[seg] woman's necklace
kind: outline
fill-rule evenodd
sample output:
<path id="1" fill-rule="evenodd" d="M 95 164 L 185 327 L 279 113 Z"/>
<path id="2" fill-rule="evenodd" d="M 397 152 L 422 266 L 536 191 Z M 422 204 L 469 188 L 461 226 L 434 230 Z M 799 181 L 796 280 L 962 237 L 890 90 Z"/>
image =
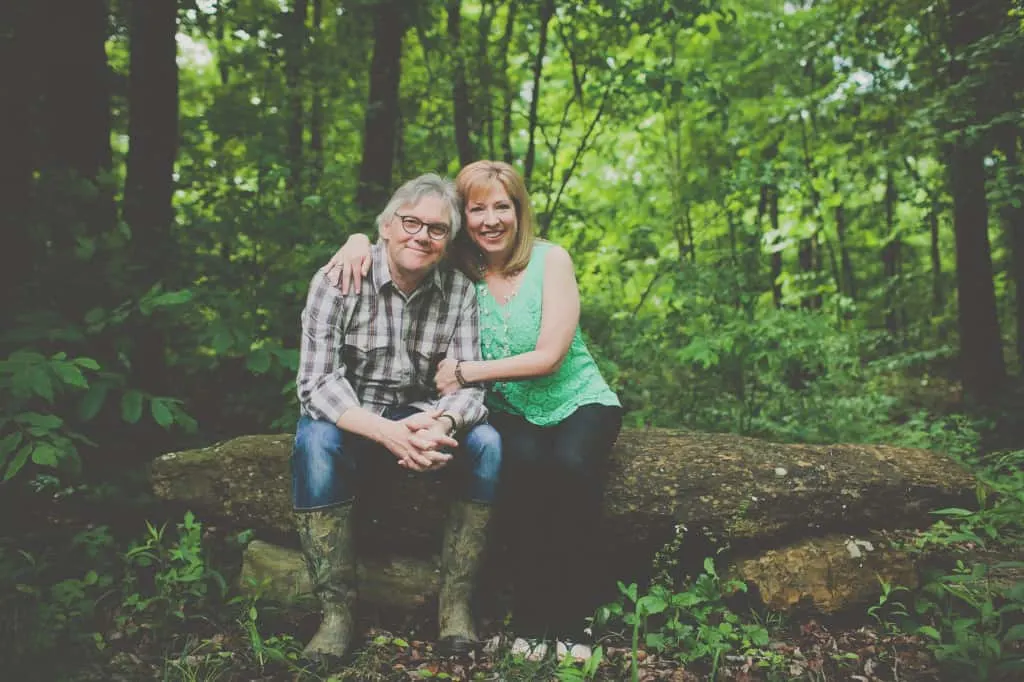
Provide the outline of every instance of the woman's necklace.
<path id="1" fill-rule="evenodd" d="M 481 266 L 482 279 L 478 284 L 478 294 L 482 295 L 486 292 L 496 303 L 495 310 L 499 325 L 496 327 L 488 324 L 492 339 L 489 350 L 498 358 L 508 357 L 512 355 L 510 334 L 511 330 L 511 304 L 518 294 L 522 280 L 523 270 L 510 276 L 503 273 L 488 273 L 485 268 Z"/>

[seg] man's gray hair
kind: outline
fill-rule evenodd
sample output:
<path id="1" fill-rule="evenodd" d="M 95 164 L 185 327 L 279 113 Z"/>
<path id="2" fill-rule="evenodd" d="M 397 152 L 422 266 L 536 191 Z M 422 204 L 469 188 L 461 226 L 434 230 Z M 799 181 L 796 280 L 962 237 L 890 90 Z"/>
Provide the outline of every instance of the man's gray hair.
<path id="1" fill-rule="evenodd" d="M 450 216 L 450 229 L 449 238 L 454 237 L 459 230 L 462 222 L 461 205 L 454 183 L 433 173 L 427 173 L 408 181 L 397 189 L 382 212 L 377 217 L 378 228 L 382 228 L 403 206 L 414 205 L 426 197 L 433 196 L 439 198 L 448 205 Z"/>

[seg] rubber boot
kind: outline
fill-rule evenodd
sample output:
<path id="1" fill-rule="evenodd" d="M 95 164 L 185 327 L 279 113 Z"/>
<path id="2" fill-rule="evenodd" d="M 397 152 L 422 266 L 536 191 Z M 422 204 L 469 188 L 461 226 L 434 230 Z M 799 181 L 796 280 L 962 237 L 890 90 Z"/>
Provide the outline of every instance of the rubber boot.
<path id="1" fill-rule="evenodd" d="M 477 573 L 485 547 L 491 511 L 490 505 L 475 502 L 457 501 L 452 504 L 445 530 L 441 558 L 441 581 L 439 597 L 439 633 L 438 652 L 444 655 L 466 655 L 480 646 L 474 627 L 470 604 Z"/>
<path id="2" fill-rule="evenodd" d="M 342 658 L 349 649 L 354 624 L 353 611 L 356 595 L 356 567 L 353 546 L 353 505 L 351 503 L 327 509 L 307 512 L 297 512 L 295 516 L 303 554 L 311 580 L 314 595 L 319 599 L 322 609 L 322 620 L 318 631 L 305 648 L 302 655 L 309 660 L 320 661 L 331 658 Z"/>

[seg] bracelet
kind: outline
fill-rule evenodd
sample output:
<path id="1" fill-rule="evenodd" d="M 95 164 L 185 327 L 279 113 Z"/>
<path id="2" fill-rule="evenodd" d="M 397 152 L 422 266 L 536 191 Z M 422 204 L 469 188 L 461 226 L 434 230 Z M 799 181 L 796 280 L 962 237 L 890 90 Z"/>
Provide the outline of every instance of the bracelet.
<path id="1" fill-rule="evenodd" d="M 457 429 L 457 424 L 455 418 L 451 415 L 446 413 L 441 415 L 440 414 L 440 418 L 446 418 L 451 423 L 451 427 L 447 430 L 447 435 L 452 435 Z"/>
<path id="2" fill-rule="evenodd" d="M 467 387 L 467 382 L 466 382 L 461 370 L 461 366 L 463 361 L 459 360 L 456 364 L 454 371 L 455 377 L 459 386 L 463 388 Z"/>

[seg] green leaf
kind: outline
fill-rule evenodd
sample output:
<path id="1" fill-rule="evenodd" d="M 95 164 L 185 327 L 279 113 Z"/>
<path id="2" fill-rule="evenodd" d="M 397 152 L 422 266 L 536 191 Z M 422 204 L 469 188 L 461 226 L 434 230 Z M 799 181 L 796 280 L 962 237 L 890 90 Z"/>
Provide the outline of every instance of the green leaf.
<path id="1" fill-rule="evenodd" d="M 64 384 L 81 388 L 88 388 L 88 382 L 79 367 L 72 363 L 62 362 L 52 365 L 54 371 Z"/>
<path id="2" fill-rule="evenodd" d="M 178 424 L 186 433 L 196 433 L 198 429 L 197 421 L 186 412 L 174 403 L 171 407 L 174 417 L 174 422 Z"/>
<path id="3" fill-rule="evenodd" d="M 121 404 L 121 411 L 122 419 L 127 422 L 133 424 L 138 422 L 141 417 L 142 412 L 143 394 L 135 389 L 127 391 L 122 397 Z"/>
<path id="4" fill-rule="evenodd" d="M 14 352 L 9 355 L 8 360 L 10 362 L 20 364 L 38 364 L 46 361 L 45 356 L 36 352 L 19 350 Z"/>
<path id="5" fill-rule="evenodd" d="M 234 339 L 229 329 L 225 328 L 221 328 L 215 333 L 211 342 L 211 346 L 216 354 L 220 355 L 224 353 L 233 345 Z"/>
<path id="6" fill-rule="evenodd" d="M 20 379 L 30 388 L 33 393 L 45 399 L 49 403 L 53 403 L 53 388 L 50 376 L 42 367 L 37 366 L 33 366 L 18 374 Z"/>
<path id="7" fill-rule="evenodd" d="M 167 428 L 174 422 L 174 418 L 172 412 L 164 401 L 160 399 L 153 399 L 150 404 L 151 412 L 154 421 L 162 427 Z"/>
<path id="8" fill-rule="evenodd" d="M 936 510 L 931 513 L 938 515 L 961 517 L 971 516 L 977 513 L 976 511 L 969 510 L 961 508 L 945 508 Z"/>
<path id="9" fill-rule="evenodd" d="M 109 385 L 105 383 L 96 383 L 91 385 L 80 401 L 78 409 L 78 418 L 83 421 L 88 421 L 94 418 L 102 408 L 109 391 Z"/>
<path id="10" fill-rule="evenodd" d="M 14 452 L 21 443 L 23 438 L 22 432 L 14 432 L 0 439 L 0 461 L 6 458 L 10 453 Z"/>
<path id="11" fill-rule="evenodd" d="M 144 315 L 148 315 L 157 308 L 166 307 L 177 305 L 190 301 L 193 296 L 191 290 L 183 289 L 184 290 L 164 292 L 151 297 L 147 296 L 141 300 L 139 306 L 140 310 Z"/>
<path id="12" fill-rule="evenodd" d="M 50 414 L 43 414 L 35 412 L 28 412 L 19 414 L 14 417 L 14 421 L 32 427 L 47 431 L 57 430 L 65 422 L 60 417 Z"/>
<path id="13" fill-rule="evenodd" d="M 661 598 L 651 595 L 647 595 L 637 600 L 637 612 L 641 615 L 645 616 L 660 613 L 665 610 L 667 606 L 666 602 Z"/>
<path id="14" fill-rule="evenodd" d="M 8 466 L 7 470 L 4 475 L 3 481 L 9 480 L 18 473 L 27 461 L 31 453 L 32 449 L 31 445 L 26 444 L 19 450 Z"/>
<path id="15" fill-rule="evenodd" d="M 266 348 L 257 348 L 249 354 L 246 364 L 247 368 L 254 373 L 258 374 L 262 374 L 269 370 L 271 363 L 271 354 Z"/>
<path id="16" fill-rule="evenodd" d="M 91 370 L 96 371 L 100 370 L 100 366 L 97 361 L 91 358 L 87 357 L 80 357 L 73 360 L 74 363 L 80 367 Z"/>
<path id="17" fill-rule="evenodd" d="M 33 462 L 42 466 L 56 467 L 62 454 L 59 450 L 52 445 L 44 442 L 45 443 L 37 443 L 31 454 L 31 458 Z"/>

